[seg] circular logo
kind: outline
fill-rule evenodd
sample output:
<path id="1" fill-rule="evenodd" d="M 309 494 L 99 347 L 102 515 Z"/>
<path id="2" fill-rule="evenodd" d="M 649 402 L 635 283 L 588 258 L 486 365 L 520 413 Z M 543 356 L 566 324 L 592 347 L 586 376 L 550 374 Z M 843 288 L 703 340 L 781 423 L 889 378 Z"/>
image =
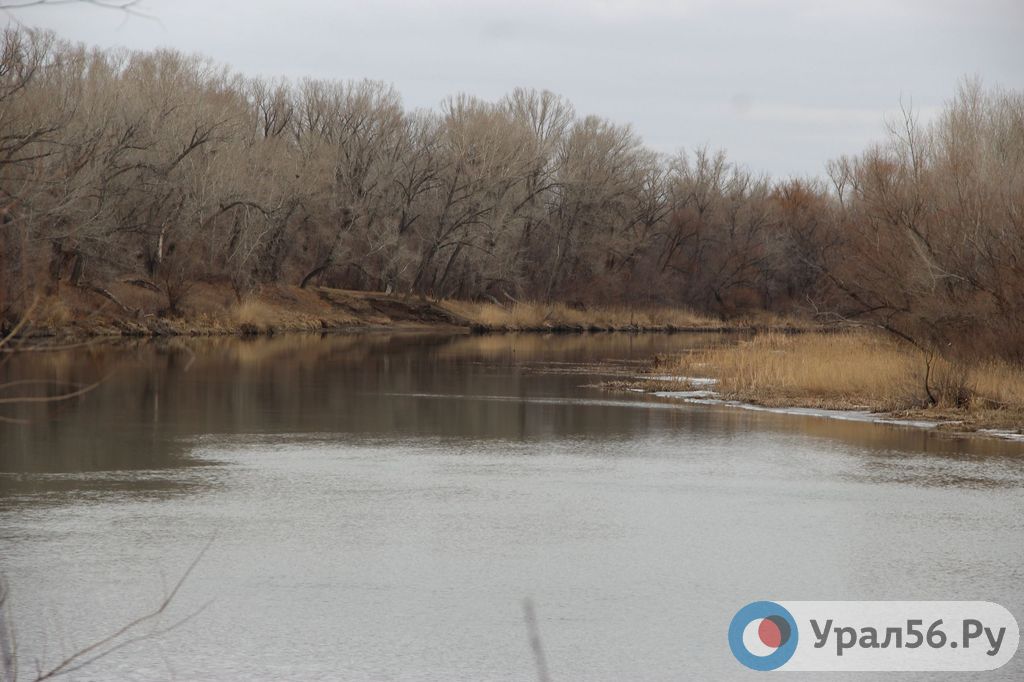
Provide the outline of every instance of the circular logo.
<path id="1" fill-rule="evenodd" d="M 777 603 L 769 601 L 759 601 L 747 605 L 740 609 L 732 619 L 729 629 L 729 643 L 734 656 L 744 665 L 754 670 L 765 671 L 773 670 L 785 664 L 792 656 L 797 646 L 798 636 L 796 622 L 788 611 Z"/>

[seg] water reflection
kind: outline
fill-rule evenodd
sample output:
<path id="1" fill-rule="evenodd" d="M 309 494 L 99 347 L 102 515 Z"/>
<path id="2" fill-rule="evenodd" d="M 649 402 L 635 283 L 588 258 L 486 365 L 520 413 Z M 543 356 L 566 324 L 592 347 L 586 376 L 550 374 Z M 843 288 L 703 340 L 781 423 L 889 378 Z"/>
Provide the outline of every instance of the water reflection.
<path id="1" fill-rule="evenodd" d="M 245 340 L 235 338 L 147 340 L 100 344 L 86 350 L 21 355 L 0 370 L 0 382 L 33 379 L 84 384 L 106 377 L 97 390 L 71 402 L 20 406 L 4 415 L 30 420 L 27 426 L 0 425 L 0 472 L 22 474 L 0 478 L 0 491 L 34 485 L 53 488 L 55 481 L 26 474 L 158 470 L 194 466 L 189 440 L 208 434 L 333 434 L 338 441 L 369 436 L 506 440 L 569 439 L 626 440 L 656 429 L 719 438 L 755 431 L 799 436 L 826 449 L 841 446 L 864 457 L 863 476 L 899 481 L 908 467 L 902 454 L 923 454 L 963 460 L 1014 458 L 1007 468 L 988 462 L 997 480 L 1016 473 L 1021 444 L 946 435 L 919 429 L 795 416 L 745 412 L 731 408 L 682 405 L 638 395 L 605 393 L 591 385 L 605 376 L 632 372 L 652 355 L 729 341 L 715 335 L 494 335 L 368 334 L 364 335 L 301 335 Z M 946 473 L 926 479 L 947 484 L 984 485 L 990 477 L 966 473 L 960 478 L 945 465 L 935 465 Z"/>

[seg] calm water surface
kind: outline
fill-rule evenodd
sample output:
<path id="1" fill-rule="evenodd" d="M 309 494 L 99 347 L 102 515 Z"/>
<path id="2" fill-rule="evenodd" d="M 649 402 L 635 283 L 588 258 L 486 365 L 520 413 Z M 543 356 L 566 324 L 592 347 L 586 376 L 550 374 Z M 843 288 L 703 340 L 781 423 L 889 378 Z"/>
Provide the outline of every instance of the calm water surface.
<path id="1" fill-rule="evenodd" d="M 126 647 L 82 671 L 72 679 L 183 680 L 270 679 L 535 679 L 535 669 L 523 617 L 523 598 L 532 597 L 553 680 L 759 679 L 733 660 L 724 635 L 735 609 L 752 600 L 973 599 L 998 601 L 1024 621 L 1024 457 L 1018 444 L 940 436 L 923 430 L 670 403 L 640 395 L 607 393 L 589 386 L 659 353 L 722 341 L 710 336 L 483 336 L 372 335 L 146 342 L 19 357 L 0 368 L 0 380 L 44 379 L 103 384 L 81 400 L 2 413 L 32 420 L 27 426 L 0 424 L 0 571 L 7 577 L 23 675 L 96 639 L 155 606 L 212 537 L 212 544 L 152 633 L 206 607 L 181 626 Z M 1021 653 L 1005 667 L 975 679 L 1019 679 L 1024 672 Z"/>

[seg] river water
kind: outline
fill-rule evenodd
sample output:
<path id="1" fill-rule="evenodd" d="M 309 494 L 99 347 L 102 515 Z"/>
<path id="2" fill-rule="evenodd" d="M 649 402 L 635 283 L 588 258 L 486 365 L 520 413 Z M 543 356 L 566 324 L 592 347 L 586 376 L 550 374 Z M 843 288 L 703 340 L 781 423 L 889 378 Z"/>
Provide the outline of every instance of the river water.
<path id="1" fill-rule="evenodd" d="M 199 560 L 164 613 L 132 632 L 142 637 L 72 674 L 71 679 L 184 680 L 269 679 L 536 679 L 537 670 L 524 617 L 524 599 L 531 599 L 551 680 L 755 679 L 731 657 L 725 635 L 732 614 L 755 600 L 991 600 L 1024 617 L 1024 448 L 1016 443 L 938 435 L 927 430 L 675 403 L 643 395 L 608 393 L 592 386 L 606 377 L 633 373 L 650 355 L 728 341 L 707 335 L 458 336 L 376 335 L 149 341 L 18 356 L 0 368 L 0 381 L 42 380 L 101 385 L 75 401 L 4 408 L 0 415 L 31 420 L 27 425 L 0 423 L 0 569 L 9 586 L 8 608 L 24 680 L 156 607 L 197 556 Z M 976 679 L 1019 679 L 1024 672 L 1021 653 L 1005 667 Z M 900 679 L 971 679 L 932 675 Z"/>

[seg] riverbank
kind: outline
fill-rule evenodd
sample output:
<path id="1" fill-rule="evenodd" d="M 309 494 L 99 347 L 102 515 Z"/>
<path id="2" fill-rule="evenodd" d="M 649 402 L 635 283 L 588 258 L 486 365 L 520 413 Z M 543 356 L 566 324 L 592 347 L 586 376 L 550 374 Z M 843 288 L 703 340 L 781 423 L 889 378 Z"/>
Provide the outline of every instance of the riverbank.
<path id="1" fill-rule="evenodd" d="M 268 286 L 240 297 L 226 284 L 199 283 L 190 288 L 171 312 L 165 295 L 153 284 L 139 280 L 115 282 L 103 287 L 62 287 L 58 292 L 40 300 L 30 313 L 31 325 L 26 331 L 33 336 L 78 339 L 105 336 L 169 336 L 256 335 L 295 332 L 350 331 L 377 329 L 435 329 L 485 332 L 674 332 L 799 331 L 816 328 L 814 324 L 765 314 L 726 321 L 679 308 L 646 308 L 570 306 L 562 303 L 510 302 L 506 304 L 430 299 L 426 297 L 334 289 L 324 287 Z"/>
<path id="2" fill-rule="evenodd" d="M 720 402 L 783 411 L 788 409 L 820 411 L 822 416 L 903 422 L 955 431 L 990 431 L 1005 437 L 1024 431 L 1024 368 L 995 360 L 954 363 L 938 357 L 928 358 L 915 349 L 874 332 L 859 330 L 838 333 L 789 335 L 765 333 L 725 346 L 654 358 L 646 374 L 633 379 L 606 383 L 605 388 L 640 390 L 679 400 Z"/>

